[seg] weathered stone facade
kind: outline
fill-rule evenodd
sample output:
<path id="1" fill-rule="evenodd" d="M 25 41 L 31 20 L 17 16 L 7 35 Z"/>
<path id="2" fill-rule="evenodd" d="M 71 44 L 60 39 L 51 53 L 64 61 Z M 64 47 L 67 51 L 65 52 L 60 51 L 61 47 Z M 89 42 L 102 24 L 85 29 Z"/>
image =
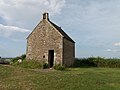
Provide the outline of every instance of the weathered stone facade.
<path id="1" fill-rule="evenodd" d="M 63 38 L 63 64 L 66 66 L 72 66 L 74 62 L 75 52 L 75 47 L 74 43 L 70 41 L 65 38 Z"/>
<path id="2" fill-rule="evenodd" d="M 75 55 L 75 43 L 62 29 L 53 23 L 49 20 L 48 13 L 44 13 L 43 16 L 42 22 L 41 20 L 40 23 L 39 23 L 28 37 L 27 40 L 27 47 L 26 58 L 29 60 L 36 60 L 43 61 L 49 64 L 52 63 L 53 63 L 51 67 L 54 65 L 59 64 L 67 66 L 71 66 L 73 63 L 73 62 Z M 53 59 L 52 61 L 50 60 Z"/>

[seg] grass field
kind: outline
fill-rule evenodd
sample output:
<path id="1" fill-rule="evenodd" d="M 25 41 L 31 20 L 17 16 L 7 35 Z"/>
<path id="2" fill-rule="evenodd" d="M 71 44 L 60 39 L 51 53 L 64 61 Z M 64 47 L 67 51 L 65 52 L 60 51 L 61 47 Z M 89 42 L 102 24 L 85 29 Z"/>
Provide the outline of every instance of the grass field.
<path id="1" fill-rule="evenodd" d="M 46 70 L 34 69 L 27 69 L 18 67 L 10 66 L 4 66 L 0 65 L 0 90 L 120 90 L 120 68 L 70 68 L 65 71 L 60 71 L 45 69 Z"/>

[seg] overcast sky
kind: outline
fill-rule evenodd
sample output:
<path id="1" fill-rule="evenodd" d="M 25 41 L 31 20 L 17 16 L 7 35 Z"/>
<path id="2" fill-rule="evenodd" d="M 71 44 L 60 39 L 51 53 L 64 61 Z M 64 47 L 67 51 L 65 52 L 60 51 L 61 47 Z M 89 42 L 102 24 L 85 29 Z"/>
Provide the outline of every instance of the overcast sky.
<path id="1" fill-rule="evenodd" d="M 96 56 L 109 57 L 113 57 L 120 58 L 120 0 L 0 0 L 0 56 L 5 57 L 13 57 L 18 56 L 25 53 L 26 51 L 26 38 L 33 29 L 39 22 L 42 18 L 42 13 L 47 11 L 50 15 L 50 20 L 52 21 L 61 27 L 76 43 L 76 57 L 85 57 Z"/>

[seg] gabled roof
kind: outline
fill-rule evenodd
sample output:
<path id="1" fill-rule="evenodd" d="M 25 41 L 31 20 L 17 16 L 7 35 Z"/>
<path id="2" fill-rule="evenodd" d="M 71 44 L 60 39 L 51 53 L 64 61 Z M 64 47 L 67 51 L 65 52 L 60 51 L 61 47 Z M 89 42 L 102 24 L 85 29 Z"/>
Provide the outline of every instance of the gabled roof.
<path id="1" fill-rule="evenodd" d="M 63 37 L 72 42 L 75 43 L 65 32 L 61 29 L 62 28 L 58 26 L 49 20 L 49 18 L 48 13 L 44 13 L 43 16 L 43 20 L 47 20 L 56 30 L 58 30 Z M 27 38 L 28 40 L 29 37 L 36 28 L 41 22 L 40 22 L 29 35 Z"/>
<path id="2" fill-rule="evenodd" d="M 61 29 L 62 28 L 58 26 L 49 20 L 48 21 L 60 32 L 63 36 L 63 37 L 72 42 L 75 43 L 65 32 Z"/>

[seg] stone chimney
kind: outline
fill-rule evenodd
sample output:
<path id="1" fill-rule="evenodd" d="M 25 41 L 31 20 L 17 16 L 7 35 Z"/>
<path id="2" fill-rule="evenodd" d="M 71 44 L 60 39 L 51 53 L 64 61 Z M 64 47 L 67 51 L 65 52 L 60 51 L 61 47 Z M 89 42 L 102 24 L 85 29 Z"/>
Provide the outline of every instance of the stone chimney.
<path id="1" fill-rule="evenodd" d="M 43 12 L 43 20 L 49 20 L 49 15 L 46 11 L 44 14 Z"/>

